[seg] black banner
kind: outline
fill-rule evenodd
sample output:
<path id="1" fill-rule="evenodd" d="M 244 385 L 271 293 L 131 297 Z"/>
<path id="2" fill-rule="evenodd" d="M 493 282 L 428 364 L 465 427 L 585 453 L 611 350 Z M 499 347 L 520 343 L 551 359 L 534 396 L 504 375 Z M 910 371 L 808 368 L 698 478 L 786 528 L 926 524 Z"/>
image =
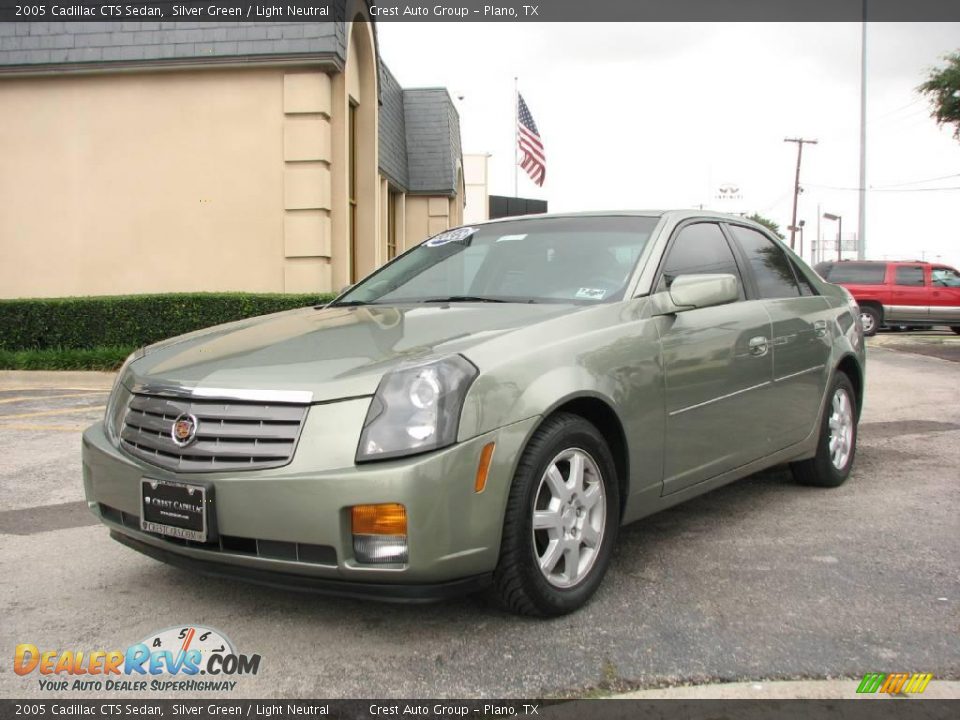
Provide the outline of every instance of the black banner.
<path id="1" fill-rule="evenodd" d="M 489 2 L 470 0 L 445 0 L 441 2 L 384 2 L 368 2 L 371 16 L 378 21 L 532 22 L 595 21 L 862 21 L 960 21 L 960 3 L 953 0 L 722 0 L 536 0 Z M 320 21 L 343 20 L 346 0 L 287 0 L 272 2 L 248 2 L 241 0 L 181 0 L 120 0 L 114 3 L 95 0 L 0 0 L 0 21 L 107 22 L 134 21 L 189 22 L 258 21 Z"/>
<path id="2" fill-rule="evenodd" d="M 278 700 L 0 700 L 0 717 L 46 720 L 69 718 L 272 718 L 276 720 L 311 718 L 334 718 L 338 720 L 382 720 L 405 718 L 456 720 L 464 718 L 543 718 L 547 720 L 624 720 L 638 718 L 662 720 L 715 720 L 720 717 L 747 720 L 774 718 L 792 720 L 936 720 L 960 717 L 960 700 L 927 700 L 912 698 L 858 700 L 636 700 L 614 699 L 570 700 Z"/>

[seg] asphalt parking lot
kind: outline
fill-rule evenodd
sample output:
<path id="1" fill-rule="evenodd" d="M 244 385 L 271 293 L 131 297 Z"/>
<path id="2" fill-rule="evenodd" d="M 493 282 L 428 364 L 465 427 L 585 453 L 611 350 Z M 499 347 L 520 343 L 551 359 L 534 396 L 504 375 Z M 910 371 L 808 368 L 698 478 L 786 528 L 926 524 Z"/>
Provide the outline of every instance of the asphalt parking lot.
<path id="1" fill-rule="evenodd" d="M 81 502 L 80 429 L 102 417 L 109 377 L 66 375 L 44 387 L 31 386 L 28 376 L 0 376 L 0 605 L 0 645 L 9 660 L 0 664 L 0 696 L 78 696 L 40 691 L 36 675 L 16 676 L 9 661 L 19 642 L 60 650 L 122 649 L 161 628 L 197 623 L 223 630 L 241 652 L 263 656 L 259 675 L 241 679 L 231 697 L 518 697 L 567 696 L 692 683 L 795 678 L 858 678 L 867 672 L 930 672 L 940 680 L 960 680 L 960 402 L 960 345 L 947 336 L 939 358 L 909 350 L 902 336 L 882 335 L 871 342 L 867 396 L 855 469 L 848 483 L 835 491 L 798 487 L 783 469 L 756 475 L 624 529 L 606 583 L 587 609 L 552 622 L 511 617 L 475 597 L 430 606 L 399 606 L 298 594 L 205 578 L 159 564 L 112 542 Z"/>

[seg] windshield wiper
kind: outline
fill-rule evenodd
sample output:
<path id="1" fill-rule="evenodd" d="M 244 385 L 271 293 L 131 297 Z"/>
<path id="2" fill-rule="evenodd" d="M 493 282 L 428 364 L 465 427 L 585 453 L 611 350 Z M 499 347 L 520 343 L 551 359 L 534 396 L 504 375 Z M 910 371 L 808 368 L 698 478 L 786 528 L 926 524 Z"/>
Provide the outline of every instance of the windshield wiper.
<path id="1" fill-rule="evenodd" d="M 489 297 L 466 295 L 453 295 L 445 297 L 430 298 L 419 301 L 425 303 L 463 302 L 480 302 L 501 303 L 510 302 L 507 300 Z"/>
<path id="2" fill-rule="evenodd" d="M 314 306 L 318 309 L 321 309 L 329 307 L 356 307 L 381 304 L 373 301 L 351 300 L 353 301 L 346 301 L 332 302 L 325 305 L 320 305 Z"/>

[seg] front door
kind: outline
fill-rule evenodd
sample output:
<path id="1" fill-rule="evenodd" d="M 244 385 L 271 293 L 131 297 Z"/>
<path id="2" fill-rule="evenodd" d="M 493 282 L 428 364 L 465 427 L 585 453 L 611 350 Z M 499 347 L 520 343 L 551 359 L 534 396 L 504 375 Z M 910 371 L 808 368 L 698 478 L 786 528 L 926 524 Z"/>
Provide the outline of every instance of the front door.
<path id="1" fill-rule="evenodd" d="M 663 494 L 674 493 L 761 457 L 768 451 L 764 426 L 769 422 L 772 405 L 768 402 L 772 378 L 771 326 L 769 317 L 761 302 L 747 300 L 739 266 L 719 226 L 709 221 L 682 226 L 671 241 L 656 288 L 666 290 L 677 276 L 685 274 L 730 273 L 739 279 L 742 300 L 727 305 L 696 309 L 658 318 L 665 383 L 666 421 Z"/>

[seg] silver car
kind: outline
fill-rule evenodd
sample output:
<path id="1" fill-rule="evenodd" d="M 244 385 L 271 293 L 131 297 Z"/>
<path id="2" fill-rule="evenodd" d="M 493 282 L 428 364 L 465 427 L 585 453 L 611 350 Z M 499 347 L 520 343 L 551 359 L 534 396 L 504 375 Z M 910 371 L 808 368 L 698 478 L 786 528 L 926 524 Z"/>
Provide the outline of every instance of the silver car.
<path id="1" fill-rule="evenodd" d="M 857 309 L 848 291 L 825 282 L 764 228 L 738 217 L 683 211 L 531 216 L 445 231 L 392 261 L 325 307 L 311 307 L 215 327 L 154 345 L 133 355 L 119 373 L 104 419 L 83 434 L 83 477 L 87 501 L 115 539 L 154 558 L 211 574 L 363 597 L 420 600 L 488 589 L 509 609 L 531 615 L 560 615 L 582 606 L 602 582 L 620 526 L 772 465 L 789 462 L 799 482 L 834 487 L 848 478 L 855 456 L 857 422 L 863 399 L 865 353 Z"/>

